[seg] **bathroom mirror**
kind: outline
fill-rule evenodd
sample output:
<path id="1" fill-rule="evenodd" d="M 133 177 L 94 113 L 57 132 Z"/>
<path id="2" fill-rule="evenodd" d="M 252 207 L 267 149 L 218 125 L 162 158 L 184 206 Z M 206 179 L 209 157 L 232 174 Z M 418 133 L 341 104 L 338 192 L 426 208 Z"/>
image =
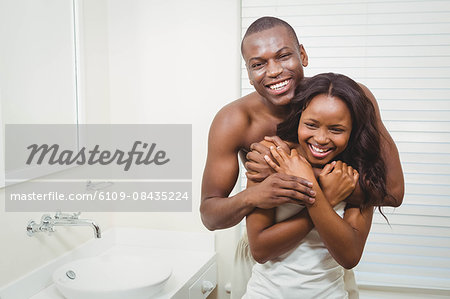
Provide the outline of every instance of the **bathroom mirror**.
<path id="1" fill-rule="evenodd" d="M 2 131 L 0 135 L 2 144 L 5 145 L 5 124 L 77 124 L 78 120 L 77 79 L 77 47 L 76 28 L 74 20 L 75 0 L 1 0 L 0 5 L 0 40 L 2 44 L 0 48 L 0 100 Z M 1 166 L 5 166 L 6 180 L 9 172 L 26 171 L 26 178 L 29 179 L 47 174 L 45 170 L 33 171 L 11 163 L 5 163 L 4 151 L 1 156 Z M 5 178 L 2 173 L 0 186 L 5 186 Z M 73 137 L 73 146 L 77 144 L 76 132 Z M 2 151 L 6 150 L 2 145 Z"/>

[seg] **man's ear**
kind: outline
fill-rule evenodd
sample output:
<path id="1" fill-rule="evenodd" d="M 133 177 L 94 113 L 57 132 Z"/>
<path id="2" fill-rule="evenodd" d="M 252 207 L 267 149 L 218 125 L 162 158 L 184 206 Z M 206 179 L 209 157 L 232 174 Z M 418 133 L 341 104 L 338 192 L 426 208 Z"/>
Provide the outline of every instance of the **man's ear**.
<path id="1" fill-rule="evenodd" d="M 299 45 L 299 46 L 301 58 L 302 66 L 305 67 L 308 65 L 308 56 L 305 49 L 304 48 L 302 44 Z"/>
<path id="2" fill-rule="evenodd" d="M 249 82 L 253 87 L 254 83 L 252 80 L 249 80 Z"/>

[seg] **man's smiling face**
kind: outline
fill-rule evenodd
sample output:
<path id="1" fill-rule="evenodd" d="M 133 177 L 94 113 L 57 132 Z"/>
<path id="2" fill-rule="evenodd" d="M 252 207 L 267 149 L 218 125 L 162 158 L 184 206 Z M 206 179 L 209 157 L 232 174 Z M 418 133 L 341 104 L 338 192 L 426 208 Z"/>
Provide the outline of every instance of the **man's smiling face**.
<path id="1" fill-rule="evenodd" d="M 275 26 L 275 27 L 252 34 L 246 37 L 243 43 L 243 55 L 246 65 L 250 81 L 258 93 L 264 98 L 274 105 L 278 106 L 287 105 L 294 96 L 296 87 L 303 78 L 303 66 L 307 66 L 307 55 L 302 45 L 298 45 L 296 40 L 288 29 L 282 26 Z"/>

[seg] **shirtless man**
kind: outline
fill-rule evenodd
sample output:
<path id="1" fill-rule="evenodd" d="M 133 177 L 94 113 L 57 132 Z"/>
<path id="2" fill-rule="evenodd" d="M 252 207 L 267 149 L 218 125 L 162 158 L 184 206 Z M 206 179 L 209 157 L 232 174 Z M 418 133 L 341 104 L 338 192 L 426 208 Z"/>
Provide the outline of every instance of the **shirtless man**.
<path id="1" fill-rule="evenodd" d="M 262 154 L 266 153 L 259 143 L 266 136 L 274 136 L 278 125 L 289 112 L 289 104 L 295 93 L 295 89 L 304 77 L 303 68 L 309 63 L 306 51 L 298 41 L 295 32 L 289 24 L 277 18 L 265 17 L 257 20 L 249 27 L 242 41 L 241 51 L 246 64 L 250 82 L 256 91 L 225 106 L 217 114 L 210 128 L 208 144 L 208 155 L 202 181 L 202 197 L 200 210 L 203 223 L 210 230 L 229 228 L 237 224 L 256 207 L 263 208 L 271 208 L 287 203 L 313 204 L 314 198 L 309 182 L 300 178 L 274 173 L 256 176 L 252 171 L 265 160 L 261 156 L 249 150 L 254 149 Z M 386 198 L 384 205 L 397 207 L 402 203 L 404 188 L 403 176 L 397 148 L 381 120 L 378 106 L 373 95 L 365 86 L 361 85 L 367 96 L 373 103 L 377 111 L 379 129 L 383 137 L 382 150 L 387 168 L 387 189 L 393 198 Z M 231 197 L 229 195 L 237 180 L 239 172 L 238 153 L 249 171 L 248 179 L 263 180 L 260 184 L 250 187 Z M 361 196 L 357 191 L 351 197 Z M 302 215 L 305 219 L 308 223 L 308 215 Z M 276 139 L 272 142 L 277 143 Z"/>

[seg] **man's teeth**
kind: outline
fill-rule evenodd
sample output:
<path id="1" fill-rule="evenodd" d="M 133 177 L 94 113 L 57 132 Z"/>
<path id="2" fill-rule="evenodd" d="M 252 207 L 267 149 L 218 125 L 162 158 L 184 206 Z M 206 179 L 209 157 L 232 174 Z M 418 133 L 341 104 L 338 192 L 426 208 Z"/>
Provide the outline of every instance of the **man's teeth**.
<path id="1" fill-rule="evenodd" d="M 316 152 L 321 153 L 327 152 L 329 149 L 322 149 L 318 148 L 311 144 L 312 149 Z"/>
<path id="2" fill-rule="evenodd" d="M 277 90 L 282 88 L 288 84 L 289 82 L 289 80 L 285 80 L 285 81 L 269 86 L 269 88 L 273 90 Z"/>

